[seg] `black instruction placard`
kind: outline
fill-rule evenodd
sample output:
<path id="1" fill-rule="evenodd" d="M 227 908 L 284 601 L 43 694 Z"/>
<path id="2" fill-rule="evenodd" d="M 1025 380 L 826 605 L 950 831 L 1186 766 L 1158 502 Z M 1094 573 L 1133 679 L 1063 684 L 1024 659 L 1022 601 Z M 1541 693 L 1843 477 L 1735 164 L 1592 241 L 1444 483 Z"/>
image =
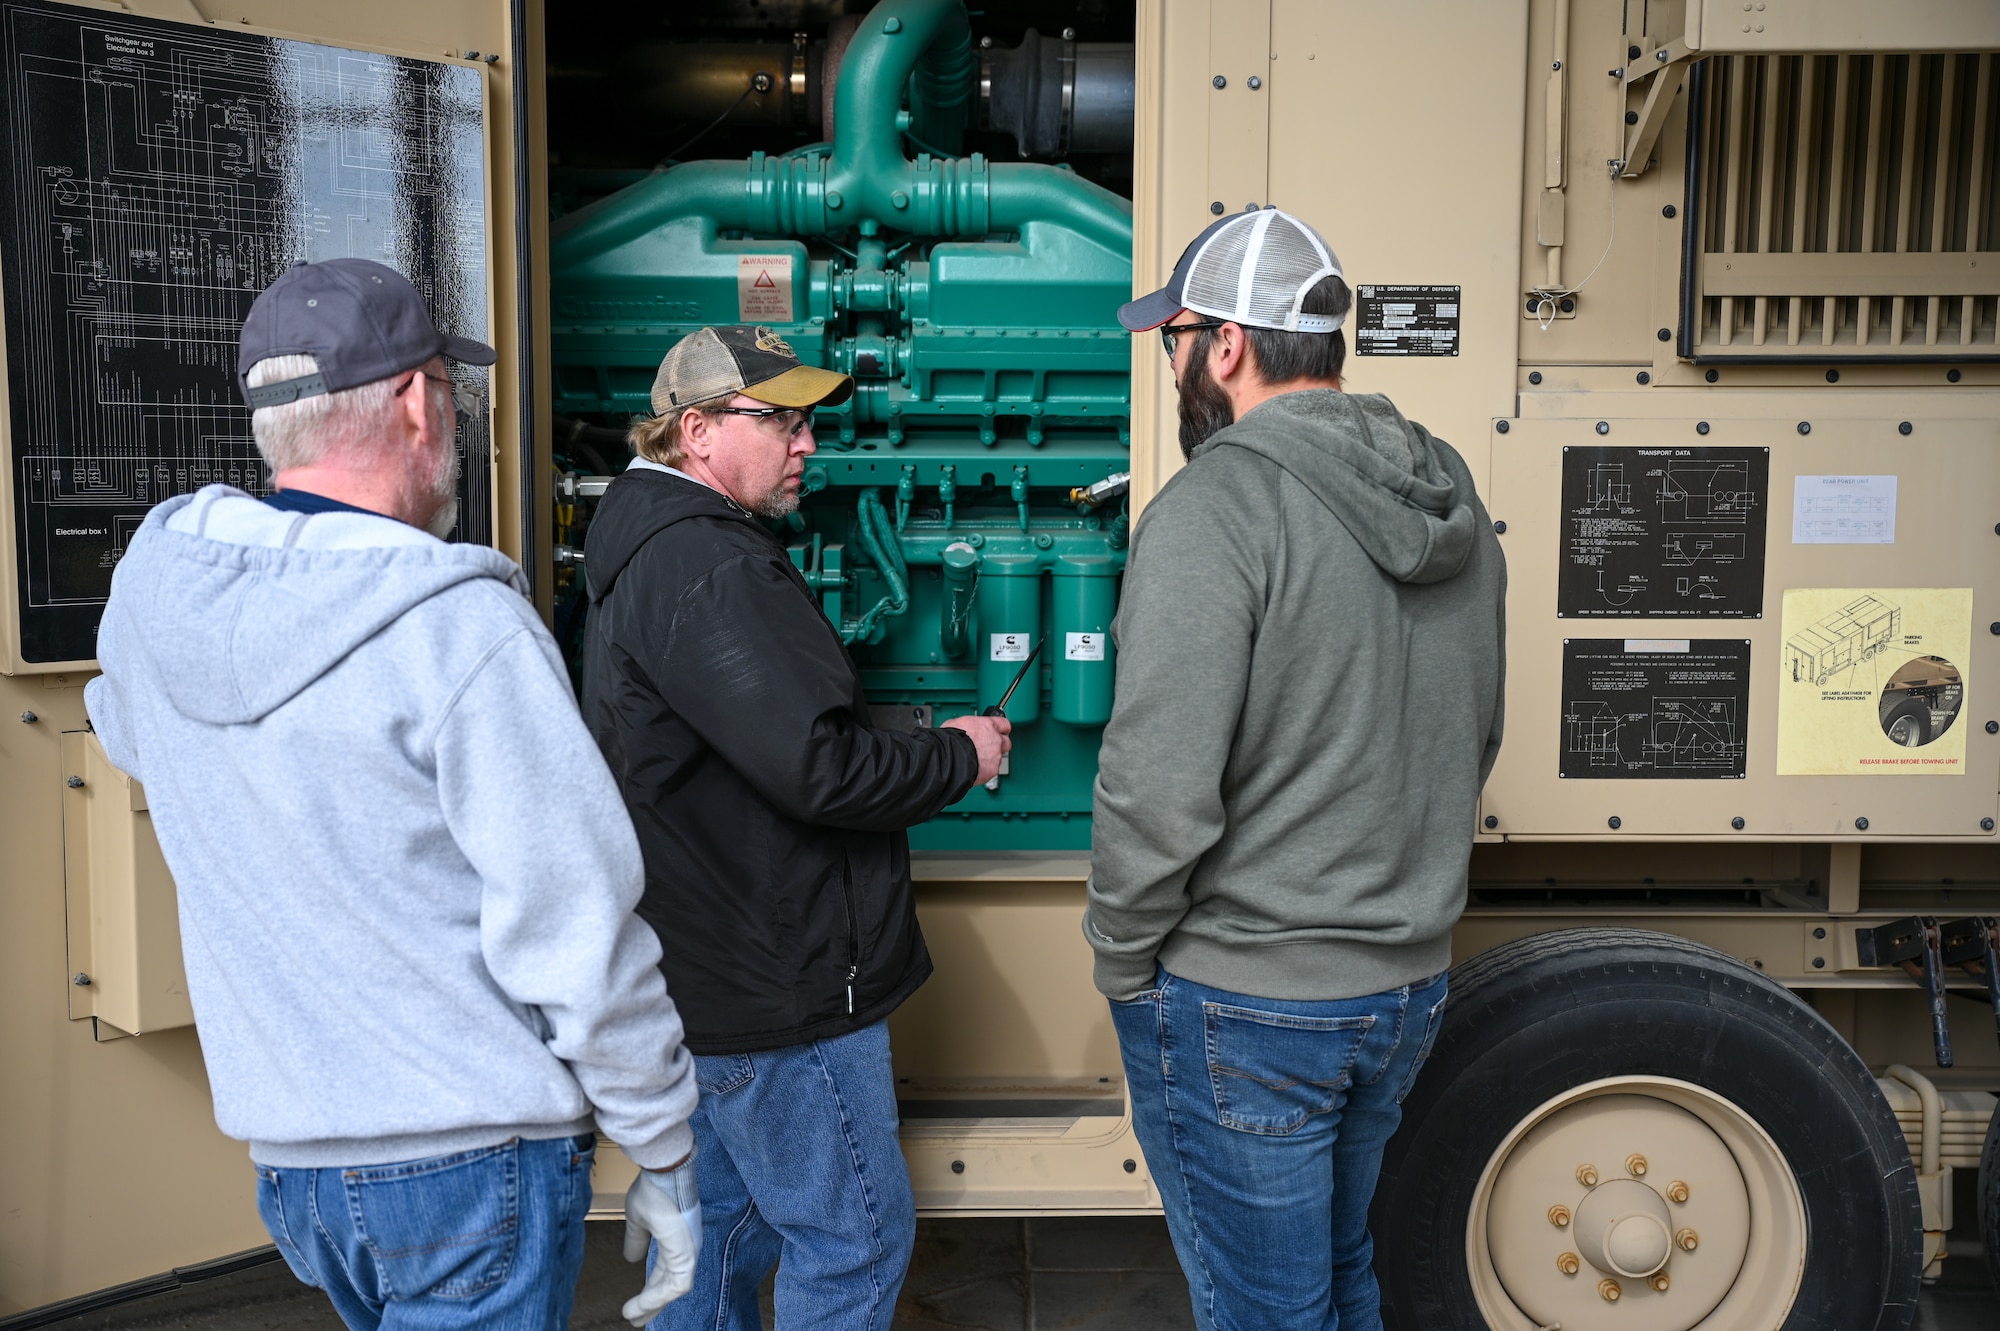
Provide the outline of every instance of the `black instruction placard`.
<path id="1" fill-rule="evenodd" d="M 1356 354 L 1374 356 L 1457 356 L 1460 344 L 1460 287 L 1456 285 L 1374 285 L 1358 286 L 1354 342 Z"/>
<path id="2" fill-rule="evenodd" d="M 1751 643 L 1738 639 L 1656 640 L 1622 639 L 1565 639 L 1562 672 L 1560 776 L 1567 779 L 1728 779 L 1745 777 Z"/>
<path id="3" fill-rule="evenodd" d="M 1563 617 L 1632 618 L 1757 618 L 1762 616 L 1769 493 L 1769 448 L 1762 447 L 1625 448 L 1582 446 L 1563 449 L 1561 490 L 1562 522 L 1557 613 Z"/>
<path id="4" fill-rule="evenodd" d="M 60 4 L 8 2 L 0 4 L 0 265 L 3 274 L 18 586 L 21 655 L 37 663 L 89 658 L 115 566 L 152 505 L 216 482 L 263 494 L 269 486 L 235 377 L 240 327 L 254 296 L 295 262 L 353 255 L 386 263 L 411 279 L 445 332 L 488 340 L 485 73 L 467 66 L 364 52 Z M 488 369 L 453 363 L 461 467 L 459 540 L 492 539 Z"/>

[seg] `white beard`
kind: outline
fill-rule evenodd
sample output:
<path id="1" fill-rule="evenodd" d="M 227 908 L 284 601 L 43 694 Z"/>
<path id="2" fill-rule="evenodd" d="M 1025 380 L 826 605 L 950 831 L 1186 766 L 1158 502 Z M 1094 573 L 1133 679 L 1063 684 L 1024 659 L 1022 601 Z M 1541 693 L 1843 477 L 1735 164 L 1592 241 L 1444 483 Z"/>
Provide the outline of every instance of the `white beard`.
<path id="1" fill-rule="evenodd" d="M 440 540 L 446 539 L 458 523 L 460 505 L 455 493 L 443 505 L 425 526 L 424 530 Z"/>

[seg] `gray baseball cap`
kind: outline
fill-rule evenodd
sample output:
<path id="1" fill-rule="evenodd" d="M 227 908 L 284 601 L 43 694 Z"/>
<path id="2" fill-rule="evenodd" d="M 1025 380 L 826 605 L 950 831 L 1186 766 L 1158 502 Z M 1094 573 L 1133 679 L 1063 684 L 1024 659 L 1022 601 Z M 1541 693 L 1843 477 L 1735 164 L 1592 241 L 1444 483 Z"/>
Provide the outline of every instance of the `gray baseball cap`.
<path id="1" fill-rule="evenodd" d="M 363 258 L 339 258 L 292 266 L 254 300 L 242 330 L 238 362 L 238 383 L 253 410 L 352 388 L 416 368 L 441 355 L 472 365 L 493 365 L 498 359 L 495 349 L 479 341 L 440 333 L 416 289 L 396 270 Z M 260 361 L 283 354 L 315 356 L 319 373 L 252 388 L 246 383 L 249 369 Z"/>
<path id="2" fill-rule="evenodd" d="M 1130 332 L 1148 331 L 1168 323 L 1184 309 L 1247 326 L 1298 332 L 1330 333 L 1342 327 L 1343 317 L 1302 314 L 1300 306 L 1306 293 L 1326 276 L 1344 276 L 1338 259 L 1320 235 L 1304 221 L 1273 207 L 1227 217 L 1209 225 L 1184 251 L 1165 287 L 1122 306 L 1117 317 Z"/>

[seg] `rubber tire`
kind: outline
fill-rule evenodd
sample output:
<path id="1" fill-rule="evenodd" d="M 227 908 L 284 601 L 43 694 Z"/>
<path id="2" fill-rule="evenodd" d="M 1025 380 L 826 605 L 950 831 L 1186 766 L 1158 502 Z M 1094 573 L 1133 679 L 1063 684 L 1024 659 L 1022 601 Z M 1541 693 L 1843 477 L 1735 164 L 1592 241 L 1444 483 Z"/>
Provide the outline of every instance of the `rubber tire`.
<path id="1" fill-rule="evenodd" d="M 1585 929 L 1539 935 L 1494 948 L 1454 969 L 1441 1033 L 1404 1107 L 1405 1120 L 1386 1152 L 1371 1216 L 1385 1325 L 1392 1331 L 1483 1329 L 1467 1270 L 1467 1220 L 1479 1177 L 1504 1137 L 1540 1104 L 1577 1086 L 1620 1075 L 1655 1075 L 1695 1083 L 1727 1098 L 1762 1126 L 1795 1170 L 1807 1214 L 1808 1251 L 1802 1283 L 1782 1331 L 1905 1331 L 1916 1312 L 1922 1257 L 1922 1216 L 1914 1164 L 1897 1121 L 1867 1067 L 1831 1026 L 1781 986 L 1730 957 L 1673 935 L 1618 929 Z"/>
<path id="2" fill-rule="evenodd" d="M 1902 747 L 1919 747 L 1930 742 L 1932 721 L 1930 707 L 1920 699 L 1912 698 L 1898 705 L 1881 724 L 1885 736 L 1889 735 L 1891 728 L 1898 719 L 1907 716 L 1917 721 L 1919 728 L 1919 737 L 1916 744 Z"/>
<path id="3" fill-rule="evenodd" d="M 1995 1291 L 2000 1291 L 2000 1112 L 1996 1112 L 1991 1121 L 1984 1143 L 1979 1171 L 1978 1217 L 1987 1265 Z"/>

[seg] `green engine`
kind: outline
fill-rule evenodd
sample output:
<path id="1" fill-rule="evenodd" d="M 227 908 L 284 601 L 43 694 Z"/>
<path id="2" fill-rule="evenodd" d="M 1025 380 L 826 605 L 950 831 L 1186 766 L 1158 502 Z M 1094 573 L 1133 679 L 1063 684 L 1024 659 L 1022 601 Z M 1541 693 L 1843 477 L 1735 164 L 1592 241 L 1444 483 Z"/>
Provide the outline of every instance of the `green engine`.
<path id="1" fill-rule="evenodd" d="M 1114 655 L 1109 636 L 1128 537 L 1129 340 L 1113 316 L 1132 289 L 1130 203 L 1058 164 L 991 161 L 962 150 L 986 73 L 960 0 L 886 0 L 860 20 L 837 67 L 832 142 L 729 161 L 690 161 L 647 177 L 559 221 L 551 250 L 555 415 L 598 437 L 607 467 L 624 465 L 610 432 L 647 411 L 654 370 L 675 341 L 705 324 L 758 323 L 778 332 L 804 360 L 853 374 L 857 392 L 843 406 L 818 412 L 801 507 L 778 531 L 859 665 L 877 726 L 920 727 L 996 704 L 1039 643 L 1039 655 L 1006 708 L 1015 725 L 1010 771 L 910 834 L 914 848 L 933 850 L 1087 850 L 1099 738 L 1111 710 Z M 558 538 L 580 531 L 593 482 L 567 478 Z"/>

